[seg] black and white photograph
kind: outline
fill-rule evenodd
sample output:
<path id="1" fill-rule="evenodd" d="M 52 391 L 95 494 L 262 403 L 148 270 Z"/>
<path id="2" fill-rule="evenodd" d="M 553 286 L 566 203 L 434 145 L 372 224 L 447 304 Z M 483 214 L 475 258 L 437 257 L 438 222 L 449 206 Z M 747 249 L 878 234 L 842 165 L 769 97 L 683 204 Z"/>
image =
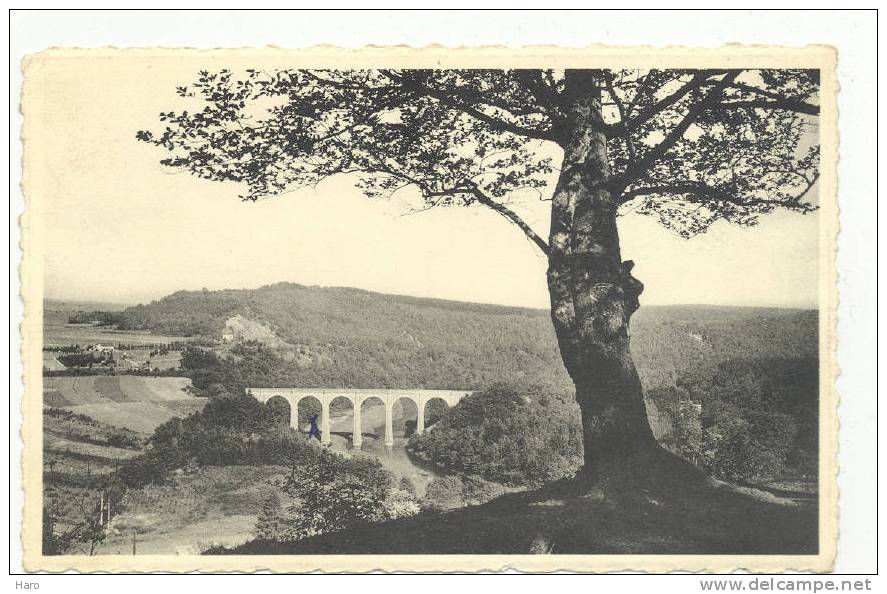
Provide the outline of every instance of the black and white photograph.
<path id="1" fill-rule="evenodd" d="M 829 571 L 838 539 L 837 391 L 837 50 L 828 46 L 732 46 L 705 49 L 602 46 L 583 49 L 536 48 L 198 49 L 52 48 L 25 56 L 22 66 L 22 289 L 24 549 L 27 571 L 474 571 L 509 567 L 531 571 L 785 571 Z"/>

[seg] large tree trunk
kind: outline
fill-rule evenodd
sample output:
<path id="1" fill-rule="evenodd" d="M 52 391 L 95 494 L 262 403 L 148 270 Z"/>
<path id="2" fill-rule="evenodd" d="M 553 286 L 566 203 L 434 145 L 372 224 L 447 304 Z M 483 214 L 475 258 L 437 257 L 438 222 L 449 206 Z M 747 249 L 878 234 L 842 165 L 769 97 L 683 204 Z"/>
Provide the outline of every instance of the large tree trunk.
<path id="1" fill-rule="evenodd" d="M 602 122 L 601 99 L 595 71 L 567 71 L 565 94 L 568 98 L 568 123 L 564 133 L 564 157 L 560 177 L 553 197 L 548 278 L 553 321 L 563 361 L 576 386 L 576 397 L 581 409 L 584 438 L 585 470 L 593 474 L 619 471 L 629 459 L 659 450 L 647 420 L 642 387 L 629 349 L 629 321 L 639 304 L 638 299 L 643 287 L 631 274 L 632 262 L 622 262 L 616 218 L 616 207 L 607 188 L 610 171 L 607 152 L 607 138 L 596 124 Z"/>

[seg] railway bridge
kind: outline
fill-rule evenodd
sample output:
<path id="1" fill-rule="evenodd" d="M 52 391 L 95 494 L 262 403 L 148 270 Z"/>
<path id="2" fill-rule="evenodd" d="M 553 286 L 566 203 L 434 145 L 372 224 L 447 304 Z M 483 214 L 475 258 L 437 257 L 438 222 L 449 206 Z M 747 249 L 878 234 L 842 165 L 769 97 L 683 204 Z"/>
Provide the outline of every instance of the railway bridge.
<path id="1" fill-rule="evenodd" d="M 321 403 L 320 427 L 322 444 L 330 444 L 330 405 L 336 399 L 343 398 L 351 403 L 353 412 L 352 446 L 359 449 L 362 444 L 361 405 L 372 398 L 381 401 L 385 408 L 385 426 L 384 443 L 388 446 L 394 446 L 393 415 L 393 407 L 401 398 L 415 403 L 418 411 L 416 432 L 420 434 L 425 431 L 425 407 L 432 400 L 439 399 L 452 407 L 471 391 L 442 390 L 361 389 L 310 388 L 248 388 L 248 392 L 261 402 L 265 403 L 275 397 L 280 397 L 288 403 L 290 408 L 290 425 L 298 431 L 298 403 L 305 398 L 314 398 Z"/>

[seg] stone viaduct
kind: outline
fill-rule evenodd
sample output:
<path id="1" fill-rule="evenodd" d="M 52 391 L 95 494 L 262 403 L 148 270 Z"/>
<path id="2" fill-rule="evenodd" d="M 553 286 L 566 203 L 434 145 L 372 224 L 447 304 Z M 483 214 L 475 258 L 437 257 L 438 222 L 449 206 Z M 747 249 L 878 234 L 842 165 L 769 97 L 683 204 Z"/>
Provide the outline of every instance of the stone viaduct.
<path id="1" fill-rule="evenodd" d="M 394 443 L 393 418 L 393 406 L 401 399 L 406 399 L 415 403 L 418 411 L 416 432 L 420 434 L 425 431 L 425 407 L 430 400 L 441 399 L 451 408 L 471 391 L 440 390 L 352 389 L 320 388 L 248 388 L 248 392 L 261 402 L 265 403 L 274 397 L 280 397 L 288 402 L 290 409 L 290 425 L 298 431 L 298 404 L 302 399 L 312 397 L 320 402 L 322 411 L 320 418 L 321 443 L 330 444 L 330 404 L 339 397 L 351 401 L 353 414 L 352 446 L 359 449 L 362 444 L 361 405 L 366 401 L 373 398 L 380 400 L 385 408 L 385 427 L 384 444 L 392 447 Z"/>

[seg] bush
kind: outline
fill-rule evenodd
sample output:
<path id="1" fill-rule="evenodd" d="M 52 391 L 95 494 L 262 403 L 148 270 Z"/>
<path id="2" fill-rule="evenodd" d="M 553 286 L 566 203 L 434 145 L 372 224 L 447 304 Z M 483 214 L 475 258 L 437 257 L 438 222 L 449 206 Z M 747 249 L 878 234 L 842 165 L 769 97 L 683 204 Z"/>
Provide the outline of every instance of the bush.
<path id="1" fill-rule="evenodd" d="M 526 486 L 537 485 L 573 475 L 582 463 L 582 440 L 578 409 L 568 394 L 541 388 L 519 390 L 508 385 L 496 385 L 462 399 L 432 430 L 411 437 L 407 447 L 416 456 L 450 472 L 471 474 L 512 486 Z"/>
<path id="2" fill-rule="evenodd" d="M 144 454 L 126 463 L 120 470 L 121 477 L 130 485 L 164 482 L 171 471 L 193 464 L 204 465 L 281 464 L 305 450 L 308 446 L 275 417 L 270 409 L 250 396 L 242 395 L 211 398 L 203 410 L 192 414 L 185 418 L 173 418 L 157 427 L 148 441 L 147 450 Z"/>
<path id="3" fill-rule="evenodd" d="M 448 475 L 435 478 L 428 486 L 421 505 L 426 509 L 432 511 L 445 511 L 473 505 L 480 505 L 504 494 L 508 491 L 500 484 L 472 477 Z"/>
<path id="4" fill-rule="evenodd" d="M 349 459 L 328 450 L 311 448 L 306 456 L 294 461 L 289 475 L 280 487 L 280 493 L 270 495 L 264 503 L 256 527 L 256 537 L 263 540 L 291 541 L 319 534 L 345 529 L 357 524 L 412 516 L 420 511 L 419 503 L 409 491 L 396 485 L 392 475 L 375 459 Z"/>
<path id="5" fill-rule="evenodd" d="M 423 501 L 423 506 L 430 510 L 439 511 L 444 511 L 463 507 L 464 502 L 462 496 L 464 485 L 462 481 L 458 476 L 450 475 L 435 478 L 432 482 L 428 484 Z"/>
<path id="6" fill-rule="evenodd" d="M 678 378 L 677 386 L 660 388 L 647 393 L 659 409 L 667 413 L 673 426 L 672 434 L 663 440 L 663 445 L 717 477 L 734 481 L 770 478 L 785 474 L 815 474 L 817 449 L 818 367 L 815 360 L 756 359 L 727 361 L 717 366 L 710 376 L 685 376 Z"/>

